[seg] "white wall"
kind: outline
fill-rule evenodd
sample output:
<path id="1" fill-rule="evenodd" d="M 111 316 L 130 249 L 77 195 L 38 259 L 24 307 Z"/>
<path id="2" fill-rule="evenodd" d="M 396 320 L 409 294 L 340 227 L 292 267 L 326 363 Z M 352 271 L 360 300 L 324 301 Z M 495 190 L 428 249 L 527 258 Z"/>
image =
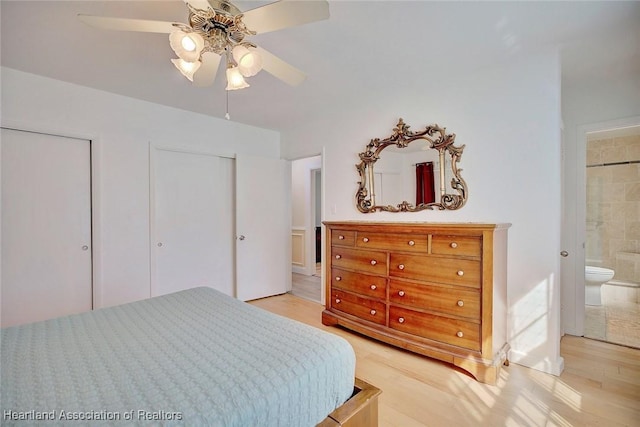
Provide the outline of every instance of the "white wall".
<path id="1" fill-rule="evenodd" d="M 149 142 L 164 146 L 177 146 L 224 155 L 242 153 L 279 158 L 279 133 L 239 124 L 53 80 L 2 67 L 1 72 L 1 89 L 2 125 L 93 139 L 94 172 L 97 199 L 94 194 L 94 250 L 95 276 L 94 287 L 96 308 L 128 302 L 150 297 L 149 249 Z"/>
<path id="2" fill-rule="evenodd" d="M 310 275 L 315 274 L 315 229 L 314 220 L 312 213 L 311 197 L 315 195 L 317 189 L 312 190 L 312 171 L 321 168 L 321 156 L 314 156 L 291 161 L 292 176 L 292 229 L 304 229 L 305 266 L 302 269 L 294 265 L 293 270 L 298 273 Z"/>
<path id="3" fill-rule="evenodd" d="M 604 130 L 611 127 L 621 126 L 640 125 L 640 70 L 629 66 L 631 64 L 620 64 L 619 66 L 593 71 L 584 75 L 562 80 L 562 115 L 564 124 L 563 141 L 565 155 L 563 161 L 564 197 L 564 212 L 563 247 L 570 255 L 563 260 L 562 320 L 564 332 L 573 335 L 584 335 L 584 281 L 586 222 L 586 131 Z"/>
<path id="4" fill-rule="evenodd" d="M 559 282 L 560 218 L 560 74 L 558 54 L 554 49 L 523 58 L 514 57 L 509 64 L 472 72 L 468 70 L 452 75 L 449 81 L 428 82 L 413 75 L 409 95 L 394 91 L 365 94 L 355 105 L 338 105 L 324 116 L 312 118 L 282 134 L 284 157 L 296 158 L 325 149 L 324 183 L 325 187 L 324 219 L 332 220 L 467 222 L 513 223 L 509 233 L 508 269 L 509 339 L 512 348 L 511 361 L 558 375 L 564 364 L 559 354 L 560 324 Z M 460 164 L 462 175 L 469 187 L 468 203 L 460 211 L 426 211 L 403 214 L 382 213 L 362 214 L 356 209 L 354 199 L 358 178 L 355 167 L 359 155 L 371 138 L 389 137 L 400 116 L 414 131 L 434 123 L 447 127 L 447 133 L 456 133 L 457 145 L 466 144 Z"/>

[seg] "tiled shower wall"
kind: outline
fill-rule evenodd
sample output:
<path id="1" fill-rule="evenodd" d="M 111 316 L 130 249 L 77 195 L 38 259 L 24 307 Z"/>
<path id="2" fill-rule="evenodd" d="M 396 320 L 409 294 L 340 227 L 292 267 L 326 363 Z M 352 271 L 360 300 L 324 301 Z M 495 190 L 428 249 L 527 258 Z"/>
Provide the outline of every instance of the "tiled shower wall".
<path id="1" fill-rule="evenodd" d="M 615 269 L 614 279 L 627 282 L 640 283 L 640 134 L 634 135 L 587 141 L 587 210 L 586 214 L 587 224 L 586 261 L 587 265 L 599 266 Z"/>

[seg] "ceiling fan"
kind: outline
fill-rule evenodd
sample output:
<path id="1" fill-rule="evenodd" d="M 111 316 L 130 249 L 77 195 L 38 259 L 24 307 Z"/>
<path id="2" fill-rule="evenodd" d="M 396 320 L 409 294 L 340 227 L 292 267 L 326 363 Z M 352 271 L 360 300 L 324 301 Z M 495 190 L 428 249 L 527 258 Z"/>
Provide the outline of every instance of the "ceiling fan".
<path id="1" fill-rule="evenodd" d="M 198 86 L 207 86 L 213 83 L 223 56 L 226 66 L 227 90 L 241 89 L 250 86 L 243 78 L 253 76 L 262 69 L 288 84 L 294 86 L 299 84 L 307 77 L 304 73 L 262 48 L 246 40 L 246 37 L 313 22 L 328 19 L 329 15 L 329 6 L 326 0 L 306 1 L 282 0 L 243 12 L 227 0 L 184 0 L 189 11 L 189 24 L 170 22 L 97 16 L 79 14 L 78 18 L 83 22 L 93 27 L 112 30 L 163 33 L 169 34 L 169 44 L 179 58 L 170 60 L 184 76 Z"/>

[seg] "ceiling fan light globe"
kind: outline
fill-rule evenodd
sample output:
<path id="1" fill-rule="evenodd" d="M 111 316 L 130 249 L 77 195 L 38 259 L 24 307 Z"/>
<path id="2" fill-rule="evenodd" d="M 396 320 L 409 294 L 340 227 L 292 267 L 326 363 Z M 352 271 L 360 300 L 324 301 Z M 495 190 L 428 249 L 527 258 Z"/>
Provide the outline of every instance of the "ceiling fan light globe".
<path id="1" fill-rule="evenodd" d="M 181 43 L 182 47 L 187 51 L 191 52 L 195 51 L 196 47 L 196 44 L 191 37 L 187 36 L 186 36 L 182 38 Z"/>
<path id="2" fill-rule="evenodd" d="M 172 59 L 171 61 L 182 74 L 184 76 L 189 80 L 193 82 L 193 77 L 199 68 L 202 62 L 198 61 L 192 62 L 186 61 L 182 59 Z"/>
<path id="3" fill-rule="evenodd" d="M 232 54 L 235 61 L 238 65 L 239 70 L 242 75 L 246 77 L 250 77 L 255 75 L 262 70 L 263 65 L 261 56 L 254 50 L 240 45 L 238 45 L 233 48 Z"/>
<path id="4" fill-rule="evenodd" d="M 226 90 L 236 90 L 246 88 L 250 86 L 244 79 L 244 78 L 237 67 L 231 67 L 226 70 L 227 81 L 227 85 Z"/>
<path id="5" fill-rule="evenodd" d="M 194 62 L 198 60 L 205 44 L 202 36 L 196 32 L 187 33 L 180 30 L 176 30 L 169 34 L 170 45 L 178 57 L 188 62 Z"/>

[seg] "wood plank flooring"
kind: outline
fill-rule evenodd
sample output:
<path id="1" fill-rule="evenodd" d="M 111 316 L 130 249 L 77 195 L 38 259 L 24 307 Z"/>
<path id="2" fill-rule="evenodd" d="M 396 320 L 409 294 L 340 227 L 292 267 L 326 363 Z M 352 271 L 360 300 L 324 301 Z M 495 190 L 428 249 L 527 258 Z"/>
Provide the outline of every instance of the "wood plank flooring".
<path id="1" fill-rule="evenodd" d="M 308 276 L 296 273 L 292 273 L 292 288 L 291 293 L 296 296 L 315 302 L 321 302 L 321 279 L 319 275 Z"/>
<path id="2" fill-rule="evenodd" d="M 601 426 L 605 427 L 628 426 L 640 426 L 640 350 L 572 336 L 565 336 L 561 343 L 561 353 L 565 360 L 565 371 L 558 377 L 515 364 L 503 368 L 497 386 L 491 386 L 477 382 L 465 372 L 443 363 L 389 346 L 337 327 L 326 327 L 321 324 L 322 305 L 288 294 L 252 301 L 253 305 L 325 330 L 345 338 L 352 344 L 357 356 L 356 375 L 381 389 L 379 416 L 381 427 L 444 426 L 448 427 L 477 426 Z"/>

